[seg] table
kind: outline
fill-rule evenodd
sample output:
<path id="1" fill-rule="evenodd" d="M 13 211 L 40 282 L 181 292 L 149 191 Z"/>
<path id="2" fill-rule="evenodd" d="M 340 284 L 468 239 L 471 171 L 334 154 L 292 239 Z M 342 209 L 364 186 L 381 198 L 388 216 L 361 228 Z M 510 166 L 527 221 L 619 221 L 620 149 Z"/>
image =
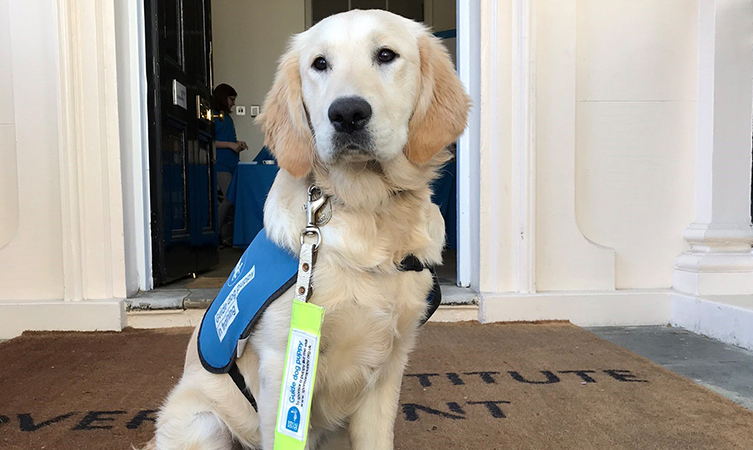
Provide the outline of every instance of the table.
<path id="1" fill-rule="evenodd" d="M 267 195 L 279 170 L 278 165 L 270 165 L 246 163 L 240 163 L 229 187 L 227 197 L 235 206 L 233 243 L 234 247 L 247 247 L 256 235 L 263 227 L 263 210 Z M 452 249 L 456 248 L 456 164 L 454 159 L 442 169 L 441 176 L 432 186 L 433 192 L 432 201 L 439 206 L 445 222 L 447 241 L 447 246 Z"/>
<path id="2" fill-rule="evenodd" d="M 228 189 L 227 199 L 235 205 L 233 236 L 233 246 L 238 247 L 247 247 L 256 235 L 263 227 L 263 210 L 267 195 L 279 170 L 278 165 L 270 165 L 246 163 L 239 163 L 235 174 Z"/>
<path id="3" fill-rule="evenodd" d="M 444 166 L 441 171 L 440 176 L 432 185 L 432 202 L 438 205 L 445 222 L 446 246 L 451 249 L 456 249 L 457 238 L 456 234 L 457 222 L 456 213 L 457 209 L 456 180 L 456 161 L 454 158 Z"/>

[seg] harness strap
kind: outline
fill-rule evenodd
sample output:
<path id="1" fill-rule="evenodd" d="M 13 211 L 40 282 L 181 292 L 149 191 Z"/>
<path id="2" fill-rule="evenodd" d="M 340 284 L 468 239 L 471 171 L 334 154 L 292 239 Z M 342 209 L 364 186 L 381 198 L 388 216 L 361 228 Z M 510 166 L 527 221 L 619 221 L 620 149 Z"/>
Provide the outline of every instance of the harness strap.
<path id="1" fill-rule="evenodd" d="M 238 368 L 236 363 L 234 362 L 227 373 L 229 374 L 233 381 L 241 392 L 251 404 L 254 410 L 258 412 L 258 408 L 257 403 L 254 397 L 248 389 L 243 376 L 240 372 Z"/>
<path id="2" fill-rule="evenodd" d="M 428 308 L 424 317 L 420 322 L 419 327 L 426 323 L 429 319 L 436 311 L 440 305 L 442 298 L 442 294 L 440 285 L 439 280 L 434 268 L 428 268 L 432 274 L 433 284 L 431 298 Z"/>
<path id="3" fill-rule="evenodd" d="M 425 266 L 415 255 L 409 254 L 403 259 L 398 267 L 400 271 L 413 271 L 420 272 L 426 269 L 430 270 L 432 274 L 433 284 L 431 298 L 426 314 L 419 324 L 422 325 L 430 318 L 440 305 L 441 301 L 441 291 L 439 281 L 434 268 Z M 251 404 L 254 410 L 258 412 L 258 408 L 256 400 L 249 390 L 242 375 L 239 370 L 236 363 L 234 361 L 227 372 L 241 392 Z"/>
<path id="4" fill-rule="evenodd" d="M 409 254 L 403 259 L 398 267 L 399 271 L 415 271 L 419 272 L 424 270 L 426 268 L 420 260 L 413 254 Z"/>
<path id="5" fill-rule="evenodd" d="M 413 254 L 409 254 L 403 259 L 398 267 L 400 271 L 413 271 L 420 272 L 427 268 L 431 272 L 433 281 L 432 293 L 430 295 L 429 306 L 424 317 L 421 320 L 419 326 L 421 326 L 428 321 L 428 320 L 440 306 L 442 295 L 438 277 L 434 268 L 426 266 Z"/>

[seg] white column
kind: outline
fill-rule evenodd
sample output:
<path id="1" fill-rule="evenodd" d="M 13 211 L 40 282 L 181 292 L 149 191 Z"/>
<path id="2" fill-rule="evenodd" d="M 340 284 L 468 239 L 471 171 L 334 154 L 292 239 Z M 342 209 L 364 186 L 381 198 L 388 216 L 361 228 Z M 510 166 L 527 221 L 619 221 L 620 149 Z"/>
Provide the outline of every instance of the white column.
<path id="1" fill-rule="evenodd" d="M 112 1 L 90 0 L 58 0 L 60 95 L 60 140 L 61 196 L 63 208 L 63 229 L 64 295 L 66 301 L 99 300 L 122 300 L 125 296 L 125 267 L 119 125 L 117 96 L 118 92 L 115 39 L 115 15 Z"/>
<path id="2" fill-rule="evenodd" d="M 480 7 L 480 95 L 478 108 L 480 128 L 478 149 L 470 149 L 478 152 L 478 282 L 477 289 L 481 292 L 508 292 L 517 288 L 512 273 L 517 255 L 513 255 L 513 235 L 511 217 L 512 204 L 511 185 L 512 174 L 511 139 L 512 127 L 512 86 L 511 71 L 512 49 L 512 2 L 499 2 L 495 0 L 483 0 Z"/>
<path id="3" fill-rule="evenodd" d="M 753 237 L 750 220 L 751 190 L 751 107 L 753 101 L 753 4 L 750 0 L 699 0 L 698 84 L 698 113 L 696 167 L 696 220 L 683 233 L 691 248 L 676 259 L 672 286 L 679 291 L 695 295 L 753 294 L 753 254 L 751 248 Z"/>
<path id="4" fill-rule="evenodd" d="M 535 41 L 535 22 L 532 0 L 513 0 L 512 5 L 512 48 L 511 69 L 512 93 L 511 136 L 512 176 L 511 184 L 512 204 L 512 234 L 511 239 L 513 260 L 512 265 L 513 288 L 515 292 L 532 293 L 536 291 L 536 175 L 535 119 L 536 115 Z"/>
<path id="5" fill-rule="evenodd" d="M 24 158 L 19 158 L 19 180 L 18 195 L 35 201 L 19 203 L 21 226 L 15 238 L 2 250 L 5 279 L 0 294 L 0 338 L 11 338 L 27 330 L 120 330 L 125 324 L 125 276 L 120 148 L 118 118 L 114 0 L 51 0 L 43 2 L 11 2 L 11 25 L 12 58 L 16 96 L 16 128 L 24 146 Z M 19 28 L 37 21 L 48 31 L 29 43 L 29 34 Z M 32 74 L 39 83 L 27 84 L 14 74 Z M 40 64 L 36 73 L 18 65 L 29 61 Z M 57 6 L 50 17 L 38 15 L 49 4 Z M 42 142 L 29 135 L 32 117 Z M 57 120 L 51 120 L 45 106 L 57 106 Z M 20 86 L 35 86 L 43 90 L 32 94 L 20 90 Z M 27 58 L 20 52 L 40 52 L 44 58 Z M 40 159 L 37 165 L 46 171 L 30 170 L 32 158 Z M 31 226 L 43 235 L 30 238 L 28 230 Z M 33 111 L 28 107 L 29 99 L 37 106 Z M 39 267 L 34 267 L 32 257 L 40 260 Z"/>

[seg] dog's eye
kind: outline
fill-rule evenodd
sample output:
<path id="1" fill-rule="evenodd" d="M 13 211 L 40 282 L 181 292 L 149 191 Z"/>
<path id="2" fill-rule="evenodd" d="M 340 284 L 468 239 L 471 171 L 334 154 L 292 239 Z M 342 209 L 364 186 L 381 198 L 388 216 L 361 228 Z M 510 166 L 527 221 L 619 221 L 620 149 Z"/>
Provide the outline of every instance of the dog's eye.
<path id="1" fill-rule="evenodd" d="M 389 49 L 385 48 L 378 50 L 377 58 L 380 63 L 388 63 L 394 60 L 398 55 L 393 51 Z"/>
<path id="2" fill-rule="evenodd" d="M 328 65 L 326 59 L 323 57 L 317 57 L 312 64 L 313 68 L 319 71 L 324 71 L 327 69 Z"/>

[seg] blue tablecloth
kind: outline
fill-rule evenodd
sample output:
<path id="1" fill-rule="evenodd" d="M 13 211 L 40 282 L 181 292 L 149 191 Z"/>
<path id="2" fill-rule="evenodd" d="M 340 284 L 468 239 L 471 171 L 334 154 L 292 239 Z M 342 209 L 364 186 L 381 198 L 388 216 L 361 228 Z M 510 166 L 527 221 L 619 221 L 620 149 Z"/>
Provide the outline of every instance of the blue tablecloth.
<path id="1" fill-rule="evenodd" d="M 263 209 L 266 198 L 279 169 L 277 165 L 269 165 L 240 163 L 228 189 L 228 198 L 235 206 L 233 245 L 237 247 L 247 247 L 256 235 L 263 227 Z M 445 221 L 448 248 L 456 248 L 456 164 L 454 159 L 443 168 L 440 178 L 434 183 L 432 201 L 439 206 Z"/>
<path id="2" fill-rule="evenodd" d="M 439 179 L 436 180 L 432 186 L 433 193 L 432 198 L 432 202 L 438 205 L 445 222 L 446 244 L 448 248 L 455 249 L 457 240 L 456 231 L 457 222 L 456 215 L 457 208 L 456 193 L 456 162 L 454 159 L 443 167 Z"/>
<path id="3" fill-rule="evenodd" d="M 279 170 L 278 165 L 269 165 L 240 163 L 229 187 L 227 197 L 235 206 L 233 237 L 233 245 L 237 247 L 247 247 L 256 235 L 263 227 L 263 208 L 269 191 Z"/>

